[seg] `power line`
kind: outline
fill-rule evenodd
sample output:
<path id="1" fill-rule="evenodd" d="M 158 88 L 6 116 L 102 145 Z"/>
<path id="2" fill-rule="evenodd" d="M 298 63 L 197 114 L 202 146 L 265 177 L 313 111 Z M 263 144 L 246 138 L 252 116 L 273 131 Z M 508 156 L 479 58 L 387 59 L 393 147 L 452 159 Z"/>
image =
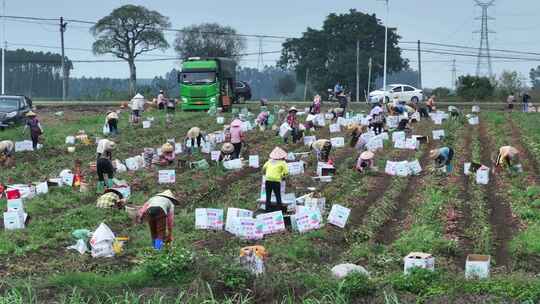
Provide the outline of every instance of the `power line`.
<path id="1" fill-rule="evenodd" d="M 480 49 L 476 47 L 457 45 L 440 43 L 430 42 L 426 42 L 422 41 L 422 44 L 425 44 L 439 46 L 454 48 L 457 48 L 474 50 L 478 51 Z M 540 53 L 536 52 L 524 51 L 520 51 L 504 49 L 490 49 L 490 51 L 495 52 L 502 52 L 519 54 L 532 55 L 539 55 L 540 57 Z M 418 42 L 405 41 L 403 42 L 398 42 L 401 44 L 415 44 Z"/>

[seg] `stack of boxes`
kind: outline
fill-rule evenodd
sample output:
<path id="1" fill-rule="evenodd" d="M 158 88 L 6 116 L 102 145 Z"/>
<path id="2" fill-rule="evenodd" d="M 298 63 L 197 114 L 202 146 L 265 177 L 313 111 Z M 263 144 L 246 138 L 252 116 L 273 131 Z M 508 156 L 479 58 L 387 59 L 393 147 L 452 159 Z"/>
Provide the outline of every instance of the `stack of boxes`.
<path id="1" fill-rule="evenodd" d="M 25 223 L 27 215 L 24 211 L 24 206 L 22 197 L 20 191 L 17 189 L 9 189 L 4 193 L 6 193 L 7 203 L 7 212 L 4 212 L 4 229 L 9 230 L 21 229 L 25 228 Z"/>

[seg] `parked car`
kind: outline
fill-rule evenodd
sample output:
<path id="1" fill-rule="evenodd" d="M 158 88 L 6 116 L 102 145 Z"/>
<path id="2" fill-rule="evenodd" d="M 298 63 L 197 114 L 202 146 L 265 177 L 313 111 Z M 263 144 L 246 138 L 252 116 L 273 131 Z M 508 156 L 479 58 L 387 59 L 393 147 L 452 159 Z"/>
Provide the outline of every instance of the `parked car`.
<path id="1" fill-rule="evenodd" d="M 384 102 L 387 103 L 394 100 L 397 95 L 397 97 L 399 102 L 406 102 L 410 101 L 416 103 L 424 99 L 423 91 L 414 87 L 408 85 L 400 84 L 390 84 L 392 85 L 387 85 L 386 89 L 381 88 L 381 89 L 370 92 L 369 99 L 371 103 L 375 103 L 380 101 L 384 99 Z"/>
<path id="2" fill-rule="evenodd" d="M 235 102 L 240 102 L 249 101 L 252 97 L 251 89 L 248 83 L 244 81 L 236 81 L 235 84 Z"/>
<path id="3" fill-rule="evenodd" d="M 18 96 L 0 95 L 0 127 L 6 127 L 17 123 L 24 120 L 26 114 L 31 110 L 32 102 L 28 97 L 24 96 Z"/>

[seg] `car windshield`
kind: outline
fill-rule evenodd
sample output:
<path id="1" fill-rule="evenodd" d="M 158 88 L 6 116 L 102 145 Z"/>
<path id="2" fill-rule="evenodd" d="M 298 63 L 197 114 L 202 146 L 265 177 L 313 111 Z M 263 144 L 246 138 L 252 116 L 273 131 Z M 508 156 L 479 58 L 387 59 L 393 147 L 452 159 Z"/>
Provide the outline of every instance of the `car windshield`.
<path id="1" fill-rule="evenodd" d="M 216 73 L 214 72 L 184 72 L 181 76 L 181 82 L 185 84 L 205 84 L 214 83 L 216 80 Z"/>
<path id="2" fill-rule="evenodd" d="M 13 98 L 0 98 L 0 111 L 4 112 L 8 112 L 15 111 L 18 109 L 18 100 Z"/>

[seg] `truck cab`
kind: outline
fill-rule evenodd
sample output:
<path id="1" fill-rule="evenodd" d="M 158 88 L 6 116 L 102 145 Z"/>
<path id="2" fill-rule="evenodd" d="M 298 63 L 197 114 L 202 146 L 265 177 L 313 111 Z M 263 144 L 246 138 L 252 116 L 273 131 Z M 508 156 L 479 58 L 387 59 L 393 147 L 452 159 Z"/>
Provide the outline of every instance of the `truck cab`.
<path id="1" fill-rule="evenodd" d="M 234 60 L 227 58 L 204 58 L 195 57 L 184 61 L 182 65 L 182 70 L 179 74 L 178 80 L 180 88 L 181 104 L 182 110 L 207 110 L 213 107 L 222 107 L 224 111 L 228 111 L 231 107 L 235 94 L 235 85 L 236 64 Z"/>

